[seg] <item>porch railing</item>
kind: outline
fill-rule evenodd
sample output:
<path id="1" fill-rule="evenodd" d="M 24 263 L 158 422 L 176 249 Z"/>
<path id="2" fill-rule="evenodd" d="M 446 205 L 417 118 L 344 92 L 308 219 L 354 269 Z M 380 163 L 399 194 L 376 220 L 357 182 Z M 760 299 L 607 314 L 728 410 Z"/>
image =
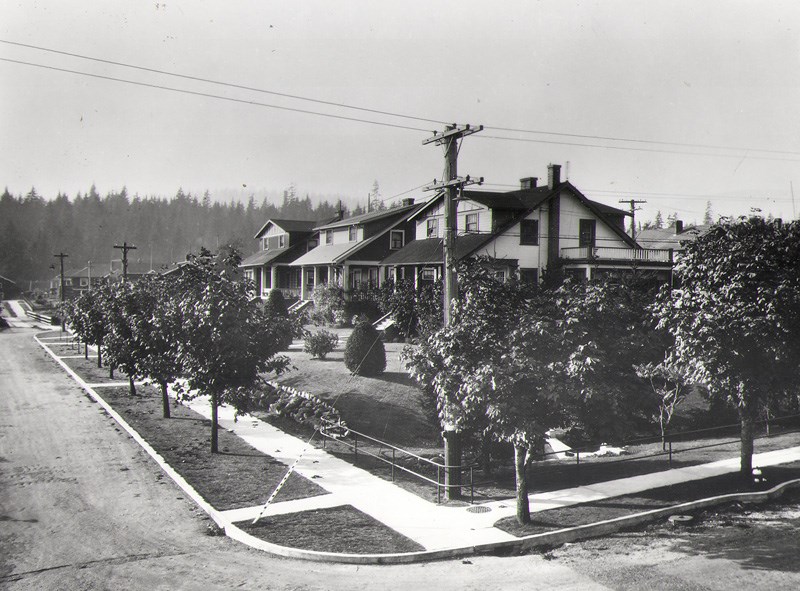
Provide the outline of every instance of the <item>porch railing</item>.
<path id="1" fill-rule="evenodd" d="M 561 258 L 568 260 L 578 260 L 617 261 L 651 263 L 673 263 L 673 250 L 669 249 L 643 249 L 608 247 L 596 247 L 569 247 L 561 248 Z"/>

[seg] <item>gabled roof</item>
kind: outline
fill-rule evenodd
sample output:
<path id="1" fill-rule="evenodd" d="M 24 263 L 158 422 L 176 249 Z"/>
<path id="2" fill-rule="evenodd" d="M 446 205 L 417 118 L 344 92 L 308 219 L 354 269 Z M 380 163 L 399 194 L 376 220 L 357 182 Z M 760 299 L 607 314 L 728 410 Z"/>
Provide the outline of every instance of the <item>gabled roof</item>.
<path id="1" fill-rule="evenodd" d="M 270 224 L 277 226 L 286 232 L 306 232 L 311 233 L 316 225 L 320 222 L 316 221 L 296 220 L 271 218 L 261 227 L 254 237 L 257 239 L 262 236 Z"/>
<path id="2" fill-rule="evenodd" d="M 631 216 L 630 210 L 628 211 L 613 207 L 602 203 L 587 199 L 587 201 L 593 204 L 598 210 L 607 215 L 616 215 Z"/>
<path id="3" fill-rule="evenodd" d="M 258 251 L 242 260 L 239 267 L 254 267 L 269 264 L 284 263 L 288 263 L 302 255 L 299 245 L 294 245 L 288 247 Z"/>
<path id="4" fill-rule="evenodd" d="M 439 238 L 428 238 L 430 239 L 415 240 L 410 242 L 403 248 L 392 253 L 381 261 L 381 265 L 438 264 L 443 263 L 443 241 Z M 494 238 L 495 234 L 465 234 L 457 236 L 455 243 L 455 257 L 459 259 L 464 258 Z"/>
<path id="5" fill-rule="evenodd" d="M 367 239 L 360 241 L 328 245 L 324 244 L 319 246 L 292 262 L 293 266 L 324 264 L 337 264 L 351 257 L 360 250 L 382 237 L 389 231 L 395 228 L 409 219 L 408 213 L 423 206 L 418 204 L 386 210 L 400 215 L 387 219 L 387 225 Z M 378 216 L 368 220 L 380 219 L 386 216 Z M 326 226 L 318 229 L 328 229 L 332 226 Z M 355 216 L 360 219 L 365 216 Z M 347 227 L 352 224 L 342 224 Z M 370 216 L 374 214 L 364 214 Z"/>
<path id="6" fill-rule="evenodd" d="M 324 230 L 363 224 L 369 223 L 384 219 L 400 216 L 405 216 L 416 209 L 423 206 L 420 204 L 412 204 L 379 211 L 367 213 L 331 222 L 321 225 L 315 227 L 316 230 Z"/>
<path id="7" fill-rule="evenodd" d="M 681 233 L 676 233 L 674 227 L 662 228 L 650 228 L 644 229 L 638 232 L 636 239 L 644 248 L 655 249 L 670 249 L 677 250 L 682 249 L 683 243 L 693 241 L 699 236 L 705 234 L 711 226 L 709 225 L 697 225 L 684 228 Z"/>

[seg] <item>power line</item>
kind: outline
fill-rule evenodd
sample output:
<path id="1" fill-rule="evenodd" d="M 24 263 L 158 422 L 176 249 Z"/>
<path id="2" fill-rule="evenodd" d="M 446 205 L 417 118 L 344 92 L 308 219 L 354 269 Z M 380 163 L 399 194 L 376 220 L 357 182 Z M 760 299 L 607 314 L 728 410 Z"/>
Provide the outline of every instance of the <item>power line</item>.
<path id="1" fill-rule="evenodd" d="M 122 67 L 211 84 L 288 98 L 381 115 L 437 124 L 448 124 L 446 121 L 335 102 L 232 83 L 95 57 L 29 44 L 0 39 L 0 43 Z M 548 135 L 562 137 L 635 143 L 679 147 L 795 155 L 800 155 L 799 151 L 780 150 L 761 148 L 680 142 L 560 132 L 509 127 L 485 126 L 485 129 L 517 133 Z M 264 104 L 185 90 L 91 74 L 3 58 L 0 59 L 4 61 L 51 69 L 178 92 L 227 100 L 329 117 L 420 131 L 428 130 L 316 112 Z M 701 152 L 692 152 L 651 148 L 638 148 L 627 146 L 615 146 L 526 138 L 517 138 L 502 136 L 481 135 L 482 138 L 510 141 L 637 151 L 693 155 L 738 157 L 742 155 Z M 800 160 L 749 156 L 754 159 L 780 160 L 795 162 Z"/>
<path id="2" fill-rule="evenodd" d="M 718 149 L 744 151 L 755 151 L 769 153 L 800 155 L 799 151 L 792 151 L 768 149 L 763 149 L 748 147 L 738 147 L 708 144 L 702 144 L 639 139 L 610 136 L 592 135 L 579 134 L 575 133 L 555 132 L 548 131 L 486 126 L 486 129 L 501 131 L 534 134 L 549 135 L 561 137 L 569 137 L 587 139 L 616 141 L 636 143 L 645 143 L 681 147 L 714 149 Z"/>
<path id="3" fill-rule="evenodd" d="M 685 155 L 720 157 L 742 159 L 741 154 L 723 154 L 707 152 L 697 152 L 673 150 L 653 148 L 640 148 L 625 146 L 618 146 L 580 143 L 550 140 L 545 140 L 525 138 L 519 138 L 491 135 L 482 135 L 478 138 L 531 143 L 596 148 L 614 150 Z M 755 160 L 763 160 L 793 162 L 800 162 L 800 159 L 780 158 L 765 156 L 759 156 L 747 155 L 747 158 Z"/>
<path id="4" fill-rule="evenodd" d="M 210 98 L 245 104 L 325 117 L 336 119 L 382 126 L 415 131 L 428 132 L 427 129 L 413 127 L 390 123 L 345 116 L 282 106 L 235 98 L 166 86 L 130 80 L 51 66 L 6 58 L 0 58 L 1 61 L 89 77 L 125 83 L 133 85 Z"/>
<path id="5" fill-rule="evenodd" d="M 217 85 L 256 92 L 332 106 L 383 115 L 439 124 L 446 124 L 447 122 L 375 109 L 351 105 L 285 93 L 200 77 L 188 75 L 99 58 L 38 46 L 0 39 L 0 43 L 22 47 L 101 63 L 170 76 Z"/>

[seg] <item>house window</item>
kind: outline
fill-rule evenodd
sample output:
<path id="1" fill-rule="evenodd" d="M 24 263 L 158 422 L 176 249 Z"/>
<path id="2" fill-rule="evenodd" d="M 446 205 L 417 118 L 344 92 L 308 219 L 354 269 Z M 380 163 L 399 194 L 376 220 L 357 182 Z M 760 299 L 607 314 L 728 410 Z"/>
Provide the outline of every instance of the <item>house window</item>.
<path id="1" fill-rule="evenodd" d="M 334 235 L 333 230 L 326 230 L 325 235 L 325 241 L 326 245 L 334 244 L 333 243 L 333 239 Z"/>
<path id="2" fill-rule="evenodd" d="M 431 218 L 427 220 L 427 227 L 426 238 L 437 238 L 439 235 L 439 218 Z"/>
<path id="3" fill-rule="evenodd" d="M 352 242 L 357 241 L 357 226 L 354 225 L 349 227 L 349 241 Z"/>
<path id="4" fill-rule="evenodd" d="M 427 281 L 431 281 L 435 280 L 435 268 L 423 268 L 420 275 L 421 279 Z"/>
<path id="5" fill-rule="evenodd" d="M 538 285 L 538 269 L 532 268 L 528 269 L 520 269 L 520 282 L 524 284 Z"/>
<path id="6" fill-rule="evenodd" d="M 530 220 L 526 219 L 521 221 L 520 230 L 520 245 L 539 245 L 539 235 L 538 220 Z"/>
<path id="7" fill-rule="evenodd" d="M 286 236 L 284 235 L 280 235 L 278 241 L 278 247 L 280 248 L 284 248 L 285 246 L 285 240 Z"/>
<path id="8" fill-rule="evenodd" d="M 268 250 L 269 246 L 268 239 L 266 238 L 262 238 L 261 240 L 261 244 L 262 250 Z"/>
<path id="9" fill-rule="evenodd" d="M 362 272 L 359 268 L 351 271 L 351 289 L 358 289 L 361 287 L 362 279 Z"/>
<path id="10" fill-rule="evenodd" d="M 80 280 L 80 284 L 83 288 L 84 287 L 88 285 L 88 279 L 83 277 L 81 277 Z"/>
<path id="11" fill-rule="evenodd" d="M 65 278 L 64 281 L 65 286 L 72 286 L 72 279 L 70 278 Z"/>
<path id="12" fill-rule="evenodd" d="M 478 233 L 478 216 L 477 212 L 472 214 L 466 214 L 466 222 L 465 226 L 466 232 L 471 233 Z"/>
<path id="13" fill-rule="evenodd" d="M 313 290 L 314 286 L 314 270 L 313 268 L 311 269 L 306 269 L 306 286 L 307 290 Z"/>
<path id="14" fill-rule="evenodd" d="M 378 285 L 378 269 L 376 268 L 370 268 L 369 271 L 369 283 L 370 287 L 377 287 Z"/>
<path id="15" fill-rule="evenodd" d="M 390 250 L 398 250 L 404 247 L 404 231 L 400 230 L 392 230 L 390 233 Z"/>
<path id="16" fill-rule="evenodd" d="M 263 280 L 263 289 L 272 289 L 271 280 L 272 278 L 271 267 L 264 267 L 262 272 Z"/>
<path id="17" fill-rule="evenodd" d="M 505 282 L 505 272 L 503 271 L 495 271 L 494 274 L 494 279 L 500 282 Z"/>
<path id="18" fill-rule="evenodd" d="M 592 219 L 581 219 L 579 222 L 579 247 L 587 247 L 594 248 L 596 236 L 596 220 Z"/>

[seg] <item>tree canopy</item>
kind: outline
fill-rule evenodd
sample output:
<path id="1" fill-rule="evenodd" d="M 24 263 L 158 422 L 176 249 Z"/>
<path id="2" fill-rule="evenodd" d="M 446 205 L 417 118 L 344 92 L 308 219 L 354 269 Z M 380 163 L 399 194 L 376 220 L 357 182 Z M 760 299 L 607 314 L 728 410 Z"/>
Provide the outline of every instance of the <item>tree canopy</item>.
<path id="1" fill-rule="evenodd" d="M 676 290 L 662 289 L 653 310 L 661 325 L 675 337 L 674 358 L 684 366 L 688 379 L 704 385 L 712 396 L 723 399 L 738 409 L 741 423 L 741 472 L 749 478 L 752 467 L 754 419 L 770 399 L 797 395 L 800 373 L 800 223 L 784 224 L 754 218 L 725 221 L 686 245 L 683 253 L 679 256 L 675 270 L 681 285 Z"/>

